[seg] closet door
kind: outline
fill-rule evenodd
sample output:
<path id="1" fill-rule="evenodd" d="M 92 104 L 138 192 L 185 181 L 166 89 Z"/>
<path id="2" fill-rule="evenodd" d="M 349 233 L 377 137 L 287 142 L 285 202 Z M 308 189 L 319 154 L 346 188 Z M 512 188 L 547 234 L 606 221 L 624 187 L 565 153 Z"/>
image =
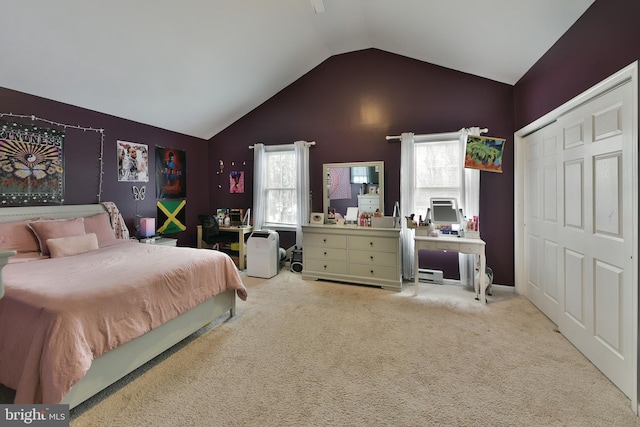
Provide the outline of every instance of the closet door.
<path id="1" fill-rule="evenodd" d="M 525 137 L 524 144 L 526 151 L 525 171 L 524 224 L 525 280 L 524 293 L 542 312 L 554 322 L 558 322 L 563 293 L 560 287 L 561 281 L 560 267 L 562 261 L 558 238 L 559 221 L 562 207 L 559 190 L 562 174 L 558 164 L 560 141 L 559 128 L 555 122 Z"/>
<path id="2" fill-rule="evenodd" d="M 634 307 L 633 258 L 634 225 L 633 220 L 634 199 L 633 128 L 632 84 L 626 83 L 561 116 L 557 122 L 562 135 L 558 168 L 561 174 L 559 218 L 562 223 L 557 229 L 561 286 L 564 297 L 557 323 L 561 332 L 628 396 L 633 397 L 637 371 L 634 361 L 633 336 Z"/>

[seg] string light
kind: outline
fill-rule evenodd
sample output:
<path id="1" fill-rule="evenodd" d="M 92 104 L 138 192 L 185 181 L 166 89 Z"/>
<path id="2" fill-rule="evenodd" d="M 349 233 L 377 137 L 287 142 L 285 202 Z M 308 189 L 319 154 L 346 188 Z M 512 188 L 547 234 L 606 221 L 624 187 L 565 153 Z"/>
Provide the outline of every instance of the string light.
<path id="1" fill-rule="evenodd" d="M 0 113 L 0 118 L 4 117 L 4 116 L 16 118 L 30 119 L 33 121 L 41 121 L 49 124 L 67 129 L 68 128 L 86 131 L 92 131 L 100 133 L 100 150 L 99 161 L 100 163 L 99 180 L 97 198 L 98 203 L 100 203 L 101 199 L 103 183 L 103 177 L 104 173 L 103 166 L 104 144 L 104 129 L 100 128 L 87 127 L 76 125 L 72 125 L 60 123 L 46 119 L 40 118 L 33 115 L 21 115 L 10 113 Z"/>

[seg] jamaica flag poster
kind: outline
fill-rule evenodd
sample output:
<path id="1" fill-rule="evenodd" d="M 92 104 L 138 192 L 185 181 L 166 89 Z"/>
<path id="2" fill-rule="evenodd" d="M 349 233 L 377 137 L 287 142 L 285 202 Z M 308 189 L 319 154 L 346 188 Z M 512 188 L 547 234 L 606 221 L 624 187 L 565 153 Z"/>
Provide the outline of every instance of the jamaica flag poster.
<path id="1" fill-rule="evenodd" d="M 181 232 L 186 230 L 185 219 L 185 210 L 186 200 L 173 200 L 171 201 L 157 201 L 157 209 L 158 227 L 157 232 L 164 235 Z"/>

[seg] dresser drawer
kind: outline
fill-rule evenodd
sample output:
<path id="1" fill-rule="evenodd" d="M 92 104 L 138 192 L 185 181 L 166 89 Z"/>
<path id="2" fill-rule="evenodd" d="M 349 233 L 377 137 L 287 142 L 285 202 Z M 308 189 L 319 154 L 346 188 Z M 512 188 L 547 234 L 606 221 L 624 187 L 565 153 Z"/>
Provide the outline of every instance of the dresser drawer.
<path id="1" fill-rule="evenodd" d="M 356 250 L 349 250 L 349 262 L 354 263 L 370 265 L 387 266 L 397 267 L 397 253 L 372 251 Z"/>
<path id="2" fill-rule="evenodd" d="M 456 242 L 437 242 L 436 245 L 437 250 L 445 250 L 458 251 L 460 247 L 460 244 Z"/>
<path id="3" fill-rule="evenodd" d="M 481 253 L 482 247 L 475 245 L 465 243 L 453 242 L 437 242 L 436 245 L 437 250 L 447 250 L 460 252 L 465 253 L 477 254 Z"/>
<path id="4" fill-rule="evenodd" d="M 388 252 L 397 253 L 398 249 L 398 240 L 389 238 L 379 237 L 351 236 L 349 239 L 349 250 L 356 250 L 381 251 Z"/>
<path id="5" fill-rule="evenodd" d="M 462 243 L 460 243 L 459 246 L 459 252 L 461 252 L 469 254 L 481 254 L 483 247 L 478 245 L 474 245 Z"/>
<path id="6" fill-rule="evenodd" d="M 400 230 L 363 227 L 319 225 L 308 225 L 302 227 L 303 233 L 303 262 L 302 277 L 306 280 L 316 280 L 320 279 L 382 287 L 389 290 L 402 291 L 402 285 L 400 255 Z"/>
<path id="7" fill-rule="evenodd" d="M 334 260 L 307 259 L 304 264 L 304 270 L 308 270 L 314 272 L 318 272 L 336 274 L 347 274 L 347 264 L 348 263 Z"/>
<path id="8" fill-rule="evenodd" d="M 399 280 L 399 275 L 398 271 L 396 267 L 374 265 L 354 264 L 350 264 L 349 269 L 349 274 L 353 276 L 357 276 L 365 278 L 389 280 Z"/>
<path id="9" fill-rule="evenodd" d="M 377 200 L 372 200 L 367 199 L 363 200 L 359 200 L 359 207 L 362 208 L 374 208 L 375 212 L 375 209 L 379 209 L 379 201 Z"/>
<path id="10" fill-rule="evenodd" d="M 379 209 L 379 196 L 364 196 L 358 195 L 358 208 L 359 212 L 367 212 L 372 213 Z"/>
<path id="11" fill-rule="evenodd" d="M 305 247 L 309 247 L 313 246 L 320 247 L 347 248 L 347 237 L 343 235 L 323 234 L 306 233 L 303 238 Z"/>
<path id="12" fill-rule="evenodd" d="M 311 258 L 318 259 L 327 259 L 345 261 L 347 258 L 347 250 L 338 248 L 327 247 L 309 246 L 305 246 L 304 255 L 307 259 Z"/>

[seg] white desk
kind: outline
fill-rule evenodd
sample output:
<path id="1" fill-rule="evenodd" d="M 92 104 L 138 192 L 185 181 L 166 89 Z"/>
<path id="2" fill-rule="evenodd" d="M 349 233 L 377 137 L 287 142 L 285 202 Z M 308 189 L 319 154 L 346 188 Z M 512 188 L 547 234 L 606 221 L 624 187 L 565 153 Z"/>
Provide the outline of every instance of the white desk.
<path id="1" fill-rule="evenodd" d="M 484 272 L 486 267 L 485 249 L 486 243 L 482 240 L 478 238 L 466 238 L 451 236 L 441 235 L 438 237 L 416 236 L 414 238 L 415 245 L 414 256 L 414 291 L 416 296 L 418 293 L 418 286 L 419 250 L 448 251 L 452 251 L 471 254 L 475 254 L 480 256 L 480 272 Z M 479 284 L 474 280 L 474 287 L 476 298 L 484 304 L 486 303 L 486 290 L 487 284 L 485 278 L 486 274 L 479 274 L 480 280 Z"/>
<path id="2" fill-rule="evenodd" d="M 231 236 L 231 242 L 238 243 L 238 249 L 222 250 L 230 255 L 240 270 L 244 270 L 245 268 L 246 249 L 245 244 L 246 236 L 250 234 L 253 230 L 253 226 L 234 226 L 230 227 L 219 227 L 220 239 L 222 241 Z M 209 245 L 202 240 L 202 225 L 197 225 L 197 248 L 211 248 L 211 245 Z"/>

